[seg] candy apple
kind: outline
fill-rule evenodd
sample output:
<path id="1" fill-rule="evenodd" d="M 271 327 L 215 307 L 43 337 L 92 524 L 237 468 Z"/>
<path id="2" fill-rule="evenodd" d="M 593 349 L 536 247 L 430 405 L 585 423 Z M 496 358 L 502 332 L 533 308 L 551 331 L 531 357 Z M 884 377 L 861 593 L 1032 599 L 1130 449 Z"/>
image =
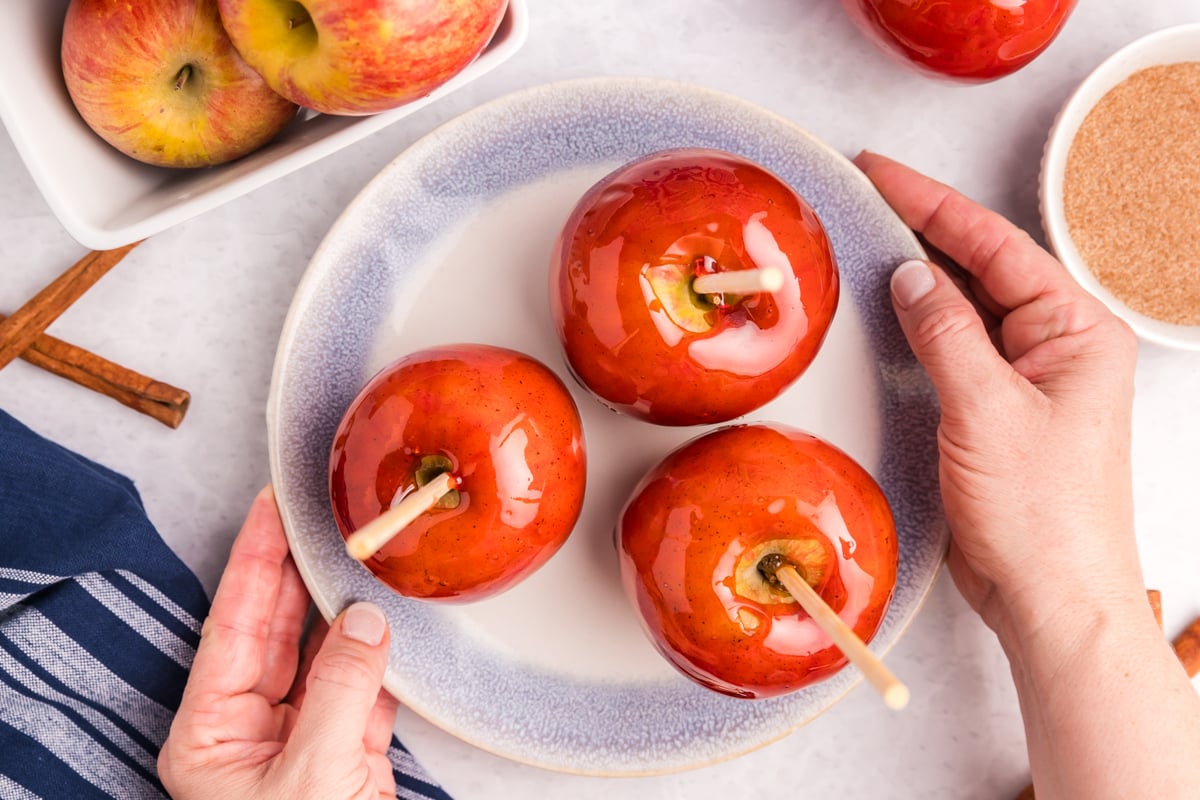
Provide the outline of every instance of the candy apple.
<path id="1" fill-rule="evenodd" d="M 1059 33 L 1075 5 L 1075 0 L 841 0 L 851 17 L 882 49 L 925 72 L 965 82 L 982 82 L 1005 76 L 1023 67 L 1039 55 Z"/>
<path id="2" fill-rule="evenodd" d="M 692 425 L 725 421 L 744 414 L 772 399 L 808 367 L 822 342 L 836 308 L 839 282 L 833 252 L 816 213 L 786 183 L 759 165 L 736 155 L 709 149 L 677 149 L 655 153 L 618 168 L 587 191 L 568 218 L 551 257 L 550 304 L 570 368 L 581 383 L 611 408 L 663 425 Z M 701 289 L 701 281 L 741 270 L 753 275 L 774 271 L 782 285 L 757 291 L 717 292 Z"/>
<path id="3" fill-rule="evenodd" d="M 62 36 L 61 62 L 68 93 L 85 122 L 108 143 L 135 159 L 158 166 L 197 167 L 220 164 L 251 152 L 276 136 L 296 114 L 296 106 L 274 92 L 240 57 L 222 28 L 215 0 L 140 0 L 136 3 L 111 0 L 72 0 L 67 9 Z"/>
<path id="4" fill-rule="evenodd" d="M 617 533 L 623 585 L 655 647 L 681 672 L 706 687 L 734 696 L 757 699 L 789 692 L 831 675 L 847 663 L 843 654 L 774 577 L 774 570 L 789 563 L 861 639 L 867 642 L 879 626 L 892 596 L 897 567 L 897 539 L 888 502 L 870 475 L 848 455 L 814 436 L 778 425 L 737 425 L 713 431 L 676 449 L 642 479 L 620 516 Z"/>
<path id="5" fill-rule="evenodd" d="M 536 360 L 510 350 L 482 345 L 449 345 L 406 355 L 374 376 L 350 405 L 337 430 L 330 457 L 330 490 L 335 520 L 345 538 L 442 473 L 451 473 L 457 487 L 364 562 L 377 577 L 401 594 L 426 600 L 473 601 L 500 592 L 535 571 L 567 540 L 580 511 L 587 474 L 581 421 L 572 398 L 556 375 Z"/>
<path id="6" fill-rule="evenodd" d="M 301 0 L 220 0 L 221 15 L 229 34 L 242 55 L 276 91 L 303 106 L 328 114 L 361 115 L 387 110 L 428 94 L 470 64 L 483 50 L 501 22 L 508 0 Z"/>

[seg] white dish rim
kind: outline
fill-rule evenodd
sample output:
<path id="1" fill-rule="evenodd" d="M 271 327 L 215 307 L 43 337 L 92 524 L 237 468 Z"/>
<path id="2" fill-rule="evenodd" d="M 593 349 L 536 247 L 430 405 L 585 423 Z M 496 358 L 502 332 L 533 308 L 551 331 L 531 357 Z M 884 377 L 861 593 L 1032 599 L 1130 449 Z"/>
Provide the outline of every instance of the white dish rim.
<path id="1" fill-rule="evenodd" d="M 1168 323 L 1137 312 L 1115 297 L 1096 277 L 1086 264 L 1070 236 L 1062 201 L 1067 159 L 1076 134 L 1091 110 L 1113 88 L 1136 72 L 1152 66 L 1200 60 L 1200 23 L 1189 23 L 1165 28 L 1130 42 L 1109 56 L 1076 87 L 1058 114 L 1049 132 L 1043 153 L 1039 182 L 1039 204 L 1043 230 L 1049 247 L 1081 286 L 1099 299 L 1115 314 L 1126 322 L 1140 338 L 1159 345 L 1190 350 L 1200 350 L 1200 327 Z M 1192 57 L 1180 58 L 1165 55 L 1186 49 L 1195 51 Z"/>

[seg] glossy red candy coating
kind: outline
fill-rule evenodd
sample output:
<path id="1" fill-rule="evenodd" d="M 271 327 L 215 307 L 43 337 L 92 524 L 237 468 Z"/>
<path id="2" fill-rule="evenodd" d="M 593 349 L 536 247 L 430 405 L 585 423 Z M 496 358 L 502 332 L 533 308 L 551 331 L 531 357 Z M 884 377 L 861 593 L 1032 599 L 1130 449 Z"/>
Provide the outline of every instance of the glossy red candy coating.
<path id="1" fill-rule="evenodd" d="M 851 17 L 886 51 L 929 73 L 965 82 L 983 82 L 1011 74 L 1037 57 L 1058 35 L 1075 5 L 1075 0 L 841 0 Z"/>
<path id="2" fill-rule="evenodd" d="M 586 474 L 584 439 L 577 409 L 564 384 L 542 363 L 514 351 L 483 345 L 450 345 L 420 351 L 398 360 L 371 379 L 350 406 L 337 430 L 330 457 L 330 490 L 335 519 L 344 538 L 391 507 L 394 499 L 415 489 L 415 471 L 423 455 L 440 453 L 448 457 L 460 482 L 458 508 L 428 511 L 365 562 L 367 567 L 381 580 L 403 595 L 431 600 L 473 601 L 500 592 L 530 574 L 554 554 L 571 533 L 582 506 Z"/>
<path id="3" fill-rule="evenodd" d="M 581 383 L 610 407 L 662 425 L 690 425 L 720 422 L 745 414 L 772 399 L 800 375 L 814 358 L 836 310 L 839 283 L 832 248 L 815 213 L 789 186 L 768 171 L 744 158 L 715 150 L 681 149 L 656 153 L 623 166 L 592 187 L 579 202 L 562 230 L 551 261 L 551 308 L 570 367 Z M 786 285 L 778 292 L 752 295 L 711 312 L 712 329 L 696 333 L 676 325 L 649 288 L 647 270 L 663 265 L 722 271 L 774 266 L 784 269 Z"/>
<path id="4" fill-rule="evenodd" d="M 794 601 L 763 603 L 739 593 L 732 573 L 741 555 L 763 542 L 794 537 L 818 542 L 830 566 L 814 589 L 865 642 L 873 636 L 889 605 L 896 577 L 898 550 L 891 510 L 882 492 L 867 472 L 845 453 L 813 436 L 783 426 L 741 425 L 723 428 L 693 440 L 672 453 L 642 479 L 622 514 L 618 530 L 619 558 L 626 592 L 642 616 L 643 627 L 661 653 L 686 676 L 714 690 L 739 697 L 762 698 L 789 692 L 831 675 L 848 662 L 839 650 Z"/>

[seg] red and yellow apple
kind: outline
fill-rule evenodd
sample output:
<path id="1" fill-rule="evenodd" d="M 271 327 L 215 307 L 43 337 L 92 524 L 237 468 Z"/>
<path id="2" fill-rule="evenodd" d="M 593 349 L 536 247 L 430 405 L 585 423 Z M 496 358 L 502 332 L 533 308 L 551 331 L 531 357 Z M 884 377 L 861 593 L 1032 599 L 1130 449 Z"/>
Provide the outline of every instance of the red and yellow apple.
<path id="1" fill-rule="evenodd" d="M 977 83 L 997 79 L 1024 67 L 1048 47 L 1062 29 L 1077 0 L 880 0 L 842 0 L 843 5 L 861 29 L 886 52 L 926 73 L 963 82 Z"/>
<path id="2" fill-rule="evenodd" d="M 743 415 L 766 403 L 800 376 L 815 357 L 837 307 L 839 283 L 833 251 L 815 211 L 788 185 L 766 169 L 742 157 L 715 150 L 691 148 L 657 152 L 620 167 L 590 188 L 570 214 L 551 256 L 550 306 L 570 368 L 579 381 L 609 407 L 661 425 L 691 425 L 721 422 Z M 697 293 L 694 283 L 701 274 L 776 268 L 784 277 L 782 289 L 741 295 Z"/>
<path id="3" fill-rule="evenodd" d="M 829 676 L 848 663 L 844 655 L 773 576 L 780 559 L 798 572 L 863 641 L 869 641 L 882 621 L 893 592 L 899 555 L 891 510 L 881 490 L 868 473 L 848 455 L 817 437 L 779 425 L 737 425 L 720 429 L 690 441 L 667 456 L 641 480 L 620 516 L 617 532 L 620 564 L 625 589 L 655 647 L 683 674 L 708 688 L 737 697 L 762 698 L 789 692 Z"/>
<path id="4" fill-rule="evenodd" d="M 466 67 L 481 53 L 499 26 L 508 0 L 258 0 L 220 0 L 221 17 L 237 49 L 276 91 L 300 105 L 328 114 L 361 115 L 383 111 L 426 95 Z"/>
<path id="5" fill-rule="evenodd" d="M 568 538 L 580 513 L 586 478 L 586 457 L 581 423 L 575 403 L 558 377 L 538 361 L 511 350 L 483 345 L 449 345 L 422 350 L 402 358 L 372 377 L 349 407 L 337 430 L 330 457 L 330 490 L 335 520 L 344 538 L 378 517 L 439 474 L 450 472 L 459 486 L 364 562 L 381 581 L 403 595 L 422 599 L 463 602 L 481 599 L 509 588 L 544 564 Z"/>
<path id="6" fill-rule="evenodd" d="M 223 163 L 251 152 L 275 137 L 295 115 L 297 106 L 275 93 L 240 57 L 222 28 L 215 0 L 140 0 L 131 3 L 114 0 L 71 0 L 64 22 L 61 55 L 63 73 L 70 97 L 88 126 L 118 150 L 145 163 L 173 167 L 201 167 Z"/>

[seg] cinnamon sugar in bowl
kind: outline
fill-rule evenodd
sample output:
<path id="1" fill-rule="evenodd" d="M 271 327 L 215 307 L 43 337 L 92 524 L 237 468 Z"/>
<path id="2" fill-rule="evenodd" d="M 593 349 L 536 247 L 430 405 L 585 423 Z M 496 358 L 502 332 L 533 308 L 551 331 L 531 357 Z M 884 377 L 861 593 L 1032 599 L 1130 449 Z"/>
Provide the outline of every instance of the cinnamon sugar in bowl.
<path id="1" fill-rule="evenodd" d="M 1081 83 L 1061 111 L 1048 139 L 1042 165 L 1040 199 L 1043 224 L 1051 249 L 1084 287 L 1097 296 L 1146 340 L 1200 351 L 1200 25 L 1186 25 L 1160 31 L 1138 40 L 1114 54 Z"/>

